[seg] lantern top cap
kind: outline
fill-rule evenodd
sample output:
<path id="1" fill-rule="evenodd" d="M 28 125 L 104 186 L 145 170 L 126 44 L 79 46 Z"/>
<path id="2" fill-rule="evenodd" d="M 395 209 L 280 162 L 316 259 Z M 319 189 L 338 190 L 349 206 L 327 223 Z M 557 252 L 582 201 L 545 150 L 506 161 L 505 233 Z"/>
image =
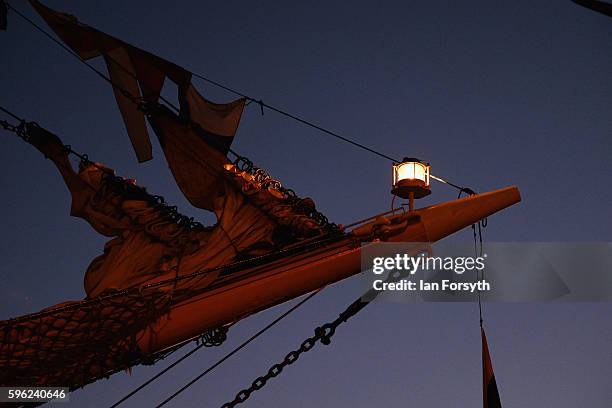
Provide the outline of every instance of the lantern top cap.
<path id="1" fill-rule="evenodd" d="M 404 157 L 400 163 L 397 164 L 400 164 L 410 162 L 415 162 L 423 164 L 429 164 L 424 161 L 420 159 L 413 157 Z"/>

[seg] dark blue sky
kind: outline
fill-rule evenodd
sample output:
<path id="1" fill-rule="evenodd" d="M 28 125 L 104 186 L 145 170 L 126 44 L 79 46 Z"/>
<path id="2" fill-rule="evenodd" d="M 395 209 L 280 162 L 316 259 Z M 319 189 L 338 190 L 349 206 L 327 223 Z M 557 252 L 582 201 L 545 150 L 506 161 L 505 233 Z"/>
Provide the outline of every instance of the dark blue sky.
<path id="1" fill-rule="evenodd" d="M 431 160 L 433 173 L 481 191 L 517 184 L 524 202 L 491 218 L 484 237 L 490 241 L 610 241 L 612 122 L 612 20 L 567 1 L 447 2 L 198 2 L 109 1 L 105 2 L 47 1 L 48 6 L 75 14 L 83 21 L 177 63 L 397 157 L 416 156 Z M 338 332 L 330 346 L 313 351 L 255 395 L 247 406 L 344 406 L 473 407 L 481 404 L 480 349 L 476 304 L 373 304 Z M 185 213 L 210 222 L 211 216 L 189 206 L 172 179 L 157 144 L 153 161 L 138 166 L 109 86 L 14 15 L 9 15 L 9 31 L 0 33 L 1 73 L 1 104 L 59 134 L 67 143 L 163 196 Z M 56 170 L 31 147 L 4 132 L 0 148 L 2 208 L 0 319 L 32 312 L 64 300 L 82 298 L 82 276 L 91 259 L 100 254 L 105 240 L 81 220 L 68 217 L 70 199 Z M 610 303 L 596 304 L 486 304 L 485 319 L 496 376 L 504 407 L 605 407 L 610 405 L 612 332 Z M 256 105 L 246 109 L 234 147 L 303 196 L 313 196 L 321 210 L 336 222 L 345 223 L 388 209 L 391 164 L 268 111 L 262 118 Z M 347 280 L 329 289 L 224 366 L 174 401 L 176 407 L 219 406 L 297 345 L 321 322 L 331 320 L 361 292 L 358 280 Z M 248 319 L 231 329 L 229 342 L 220 349 L 202 351 L 134 400 L 130 406 L 146 407 L 158 402 L 288 306 L 283 305 Z M 129 375 L 121 373 L 72 394 L 73 407 L 107 406 L 169 362 L 152 367 L 138 367 Z M 438 183 L 423 205 L 452 199 L 457 193 Z M 233 96 L 196 80 L 203 95 L 222 103 Z M 12 3 L 43 24 L 25 2 Z M 471 240 L 471 231 L 463 231 L 456 239 Z"/>

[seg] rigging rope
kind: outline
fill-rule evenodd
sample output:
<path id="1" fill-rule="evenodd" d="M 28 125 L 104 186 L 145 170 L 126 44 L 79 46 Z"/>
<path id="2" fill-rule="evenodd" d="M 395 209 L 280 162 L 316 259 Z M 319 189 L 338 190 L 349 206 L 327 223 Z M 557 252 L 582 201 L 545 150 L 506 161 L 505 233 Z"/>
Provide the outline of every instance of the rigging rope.
<path id="1" fill-rule="evenodd" d="M 286 356 L 282 363 L 277 364 L 270 369 L 267 374 L 255 380 L 250 388 L 240 391 L 232 402 L 228 403 L 224 407 L 232 407 L 246 400 L 252 392 L 263 387 L 268 380 L 279 375 L 284 367 L 293 363 L 303 353 L 310 350 L 318 341 L 328 345 L 337 327 L 364 308 L 370 302 L 362 302 L 361 297 L 352 304 L 334 321 L 317 328 L 314 336 L 304 341 L 298 350 L 293 351 Z M 66 309 L 80 307 L 85 304 L 101 301 L 117 296 L 122 296 L 130 293 L 134 290 L 142 291 L 146 289 L 153 288 L 172 283 L 182 279 L 187 279 L 216 270 L 225 270 L 234 271 L 251 266 L 255 262 L 267 262 L 271 256 L 277 256 L 286 253 L 292 254 L 296 251 L 308 249 L 321 244 L 332 242 L 344 236 L 343 234 L 330 233 L 327 237 L 313 242 L 307 242 L 294 248 L 283 249 L 273 253 L 200 271 L 187 275 L 172 278 L 167 280 L 141 286 L 137 288 L 128 288 L 112 294 L 66 306 L 45 311 L 26 316 L 28 319 L 37 318 Z M 162 403 L 159 407 L 171 400 L 251 341 L 267 330 L 267 326 L 221 360 L 179 390 Z M 5 121 L 0 122 L 5 129 L 16 133 L 27 141 L 27 124 L 25 120 L 0 106 L 1 110 L 20 122 L 19 126 L 14 126 Z M 116 403 L 113 407 L 117 406 L 191 355 L 200 348 L 196 348 L 190 352 Z M 68 152 L 77 156 L 82 160 L 88 160 L 87 155 L 78 154 L 68 146 L 64 146 Z M 374 292 L 373 298 L 379 292 Z"/>
<path id="2" fill-rule="evenodd" d="M 271 260 L 270 256 L 277 256 L 273 259 L 278 259 L 278 255 L 291 254 L 308 249 L 314 248 L 324 243 L 330 243 L 345 236 L 338 229 L 316 240 L 311 240 L 291 248 L 287 248 L 263 255 L 206 270 L 202 270 L 190 275 L 179 276 L 153 284 L 144 285 L 127 289 L 93 299 L 89 299 L 78 303 L 52 309 L 11 320 L 14 324 L 24 320 L 34 320 L 50 314 L 58 313 L 65 310 L 80 308 L 87 305 L 103 302 L 118 296 L 123 296 L 135 291 L 142 293 L 147 289 L 171 283 L 175 283 L 179 280 L 186 279 L 217 269 L 228 271 L 235 271 L 253 265 L 253 261 L 259 263 Z M 117 406 L 158 378 L 203 347 L 204 346 L 219 345 L 214 330 L 201 335 L 202 343 L 165 369 L 117 402 L 113 407 Z M 0 105 L 0 110 L 19 121 L 19 125 L 15 126 L 5 121 L 0 121 L 0 125 L 5 129 L 13 132 L 26 141 L 29 141 L 29 132 L 36 131 L 49 132 L 32 122 L 28 122 Z M 244 347 L 299 307 L 321 290 L 321 288 L 311 294 L 249 339 L 210 369 L 210 371 Z M 93 164 L 86 155 L 77 153 L 68 145 L 63 146 L 69 154 L 77 155 L 81 160 Z M 165 201 L 160 196 L 151 196 L 156 204 L 165 205 Z M 108 179 L 111 185 L 122 182 L 121 178 L 114 176 Z M 172 348 L 172 352 L 189 342 L 188 340 L 182 344 Z M 201 226 L 189 219 L 189 225 Z M 176 207 L 170 207 L 167 212 L 176 211 Z M 267 174 L 259 175 L 265 182 Z M 142 193 L 150 196 L 143 188 Z M 225 337 L 226 330 L 220 333 Z M 179 390 L 171 399 L 183 390 Z M 163 358 L 169 353 L 164 353 Z M 184 217 L 179 214 L 177 217 Z"/>
<path id="3" fill-rule="evenodd" d="M 483 257 L 483 244 L 482 229 L 486 228 L 487 224 L 487 219 L 485 218 L 482 220 L 478 221 L 478 223 L 472 225 L 474 243 L 475 257 Z M 482 329 L 483 323 L 482 305 L 481 296 L 481 292 L 479 288 L 477 288 L 477 296 L 479 315 L 479 324 Z M 480 278 L 484 280 L 484 268 L 480 274 Z M 476 276 L 477 282 L 479 279 L 478 270 L 476 270 Z M 477 244 L 477 236 L 478 234 L 478 239 L 479 247 Z"/>
<path id="4" fill-rule="evenodd" d="M 7 114 L 13 118 L 21 122 L 25 121 L 24 120 L 13 113 L 5 108 L 1 106 L 0 105 L 0 110 Z"/>
<path id="5" fill-rule="evenodd" d="M 156 406 L 156 408 L 162 407 L 196 382 L 209 373 L 239 351 L 282 320 L 300 307 L 324 289 L 324 287 L 313 292 L 303 299 L 298 303 L 275 319 L 246 340 L 204 371 L 194 378 L 189 382 Z M 110 408 L 116 407 L 120 402 Z"/>
<path id="6" fill-rule="evenodd" d="M 264 108 L 269 109 L 279 114 L 289 118 L 349 144 L 395 163 L 401 163 L 401 161 L 356 141 L 332 131 L 285 110 L 268 104 L 261 99 L 254 98 L 232 88 L 210 79 L 203 75 L 191 71 L 192 76 L 193 76 L 236 95 L 244 98 L 259 105 L 263 116 Z M 140 106 L 146 111 L 146 107 L 143 104 L 143 100 L 135 97 L 112 81 L 109 77 L 80 57 L 73 51 L 50 34 L 36 23 L 13 7 L 7 2 L 7 6 L 16 13 L 16 14 L 77 59 L 118 90 L 127 98 Z M 437 181 L 450 186 L 462 192 L 467 192 L 472 190 L 431 174 L 431 178 Z M 133 76 L 135 75 L 109 56 L 112 61 L 124 71 Z M 179 110 L 175 105 L 160 95 L 160 98 L 171 107 L 178 112 Z M 230 152 L 239 158 L 242 157 L 229 148 Z"/>
<path id="7" fill-rule="evenodd" d="M 135 97 L 115 83 L 106 75 L 102 72 L 76 54 L 75 52 L 58 40 L 32 20 L 11 5 L 10 3 L 6 2 L 7 7 L 14 12 L 20 17 L 49 39 L 55 43 L 79 61 L 90 69 L 100 77 L 109 83 L 114 88 L 118 90 L 127 98 L 134 102 L 139 99 Z"/>
<path id="8" fill-rule="evenodd" d="M 200 74 L 192 72 L 192 75 L 209 83 L 236 95 L 246 98 L 246 99 L 259 105 L 263 113 L 263 108 L 269 109 L 284 116 L 306 125 L 345 142 L 379 156 L 393 162 L 399 163 L 400 161 L 369 147 L 341 135 L 291 113 L 288 112 L 280 108 L 275 107 L 264 102 L 260 99 L 256 99 L 222 84 L 212 80 Z"/>
<path id="9" fill-rule="evenodd" d="M 294 255 L 346 238 L 346 234 L 339 228 L 330 229 L 326 234 L 290 247 L 280 249 L 266 254 L 260 255 L 211 268 L 203 269 L 192 273 L 174 277 L 161 281 L 123 289 L 109 294 L 56 308 L 50 309 L 13 319 L 15 321 L 34 319 L 66 310 L 78 308 L 87 305 L 121 296 L 174 284 L 179 281 L 194 278 L 209 273 L 219 271 L 226 273 L 239 271 L 287 256 Z M 167 215 L 180 225 L 192 228 L 204 228 L 201 224 L 189 218 L 178 213 L 175 206 L 168 206 L 162 196 L 152 196 L 142 188 L 128 184 L 127 187 L 140 189 L 142 193 L 150 197 L 158 207 L 162 208 Z M 5 121 L 0 121 L 0 125 L 6 130 L 15 133 L 27 142 L 27 132 L 33 129 L 47 131 L 34 122 L 27 122 L 1 105 L 0 110 L 20 121 L 19 125 L 13 125 Z M 76 152 L 68 145 L 63 145 L 67 152 L 86 162 L 106 171 L 107 170 L 90 161 L 87 155 Z M 123 179 L 113 175 L 107 179 L 111 183 L 120 183 Z"/>
<path id="10" fill-rule="evenodd" d="M 299 348 L 287 354 L 281 362 L 270 367 L 267 373 L 255 379 L 249 387 L 238 392 L 232 401 L 227 402 L 220 407 L 223 408 L 231 408 L 246 401 L 250 397 L 252 393 L 264 387 L 269 380 L 280 375 L 284 368 L 296 362 L 302 354 L 311 350 L 319 341 L 325 345 L 329 345 L 337 327 L 355 315 L 369 304 L 369 302 L 364 302 L 360 298 L 355 301 L 333 321 L 320 326 L 315 329 L 315 334 L 302 342 Z"/>
<path id="11" fill-rule="evenodd" d="M 256 379 L 249 388 L 244 389 L 237 394 L 233 401 L 224 404 L 223 408 L 233 407 L 249 398 L 252 392 L 262 388 L 268 380 L 280 374 L 284 367 L 295 362 L 301 354 L 310 350 L 319 341 L 323 344 L 328 345 L 337 327 L 364 308 L 369 302 L 362 301 L 361 297 L 354 302 L 332 322 L 326 324 L 315 329 L 315 335 L 305 340 L 298 349 L 288 354 L 282 362 L 271 367 L 267 374 Z M 258 103 L 263 116 L 264 107 L 361 149 L 396 163 L 400 161 L 371 148 L 284 110 L 265 103 L 260 99 L 256 99 L 196 73 L 192 75 L 220 88 L 245 98 L 250 102 Z M 132 102 L 142 106 L 143 102 L 141 98 L 137 98 L 116 84 L 106 75 L 83 59 L 26 16 L 6 2 L 9 8 L 39 31 L 89 68 L 119 91 Z M 201 378 L 271 327 L 318 293 L 321 289 L 311 294 L 291 309 L 254 335 L 197 377 L 162 402 L 157 408 L 164 405 Z M 117 406 L 198 350 L 200 345 L 117 402 L 112 407 Z M 14 131 L 22 138 L 26 137 L 24 120 L 11 113 L 4 108 L 0 108 L 4 112 L 21 122 L 18 126 L 13 126 L 4 121 L 0 123 L 6 130 Z M 431 178 L 455 188 L 459 190 L 459 195 L 464 192 L 470 195 L 476 193 L 472 190 L 432 175 Z M 89 162 L 87 155 L 80 155 L 67 146 L 67 150 L 81 159 Z M 481 222 L 478 221 L 478 233 L 480 240 L 480 253 L 482 254 L 482 239 Z M 482 325 L 482 314 L 481 299 L 479 290 L 478 299 L 481 327 Z M 177 107 L 160 95 L 161 99 L 171 107 L 178 111 Z M 476 249 L 476 226 L 472 225 L 475 243 Z M 245 158 L 230 150 L 240 160 Z M 129 71 L 113 60 L 123 71 Z M 486 221 L 482 221 L 482 227 L 486 226 Z M 183 280 L 193 276 L 182 276 Z M 179 277 L 169 280 L 175 282 Z M 205 271 L 199 271 L 195 274 L 199 274 Z M 159 286 L 163 281 L 154 285 Z M 223 267 L 232 266 L 232 264 Z"/>
<path id="12" fill-rule="evenodd" d="M 223 408 L 232 408 L 244 402 L 250 397 L 252 393 L 264 387 L 269 380 L 280 375 L 284 368 L 296 362 L 302 354 L 309 351 L 319 342 L 325 345 L 330 345 L 332 336 L 335 334 L 337 328 L 343 323 L 347 322 L 352 317 L 356 315 L 379 296 L 381 292 L 372 288 L 365 292 L 348 306 L 334 321 L 326 323 L 318 327 L 314 331 L 314 335 L 304 340 L 301 344 L 299 348 L 287 354 L 280 363 L 277 363 L 270 367 L 267 373 L 255 379 L 249 387 L 238 392 L 232 401 L 227 402 L 220 407 Z M 385 282 L 393 282 L 401 280 L 407 273 L 403 271 L 396 274 L 390 274 L 385 280 Z M 162 407 L 160 405 L 155 408 Z"/>
<path id="13" fill-rule="evenodd" d="M 220 342 L 214 341 L 214 338 L 212 344 L 211 341 L 204 338 L 203 341 L 195 340 L 200 343 L 196 345 L 196 347 L 178 359 L 167 367 L 156 374 L 116 402 L 109 408 L 114 408 L 120 405 L 128 399 L 170 370 L 195 353 L 199 350 L 204 347 L 209 347 L 212 345 L 220 345 L 225 339 Z M 207 336 L 208 334 L 207 332 L 202 336 Z M 226 329 L 224 333 L 228 332 Z M 193 341 L 192 339 L 187 342 Z"/>
<path id="14" fill-rule="evenodd" d="M 220 83 L 212 80 L 200 74 L 192 72 L 192 75 L 209 83 L 236 95 L 243 97 L 250 101 L 260 105 L 262 116 L 264 107 L 284 116 L 322 132 L 354 146 L 395 163 L 400 163 L 402 161 L 348 138 L 305 119 L 280 108 L 275 107 L 264 102 L 260 99 L 256 99 Z M 430 178 L 459 190 L 470 194 L 471 188 L 463 187 L 442 178 L 430 174 Z"/>
<path id="15" fill-rule="evenodd" d="M 91 69 L 99 76 L 109 83 L 131 102 L 137 105 L 139 109 L 148 114 L 154 114 L 159 104 L 146 101 L 133 95 L 125 89 L 115 83 L 106 75 L 85 60 L 50 34 L 48 32 L 7 3 L 9 7 L 27 22 L 33 26 L 79 61 Z M 265 187 L 271 186 L 279 190 L 285 197 L 291 206 L 297 207 L 302 201 L 293 190 L 283 187 L 279 181 L 273 179 L 263 170 L 255 166 L 252 161 L 230 148 L 227 150 L 236 157 L 234 164 L 240 166 L 241 170 L 249 172 L 252 175 L 259 177 L 258 181 L 266 183 Z M 329 222 L 326 216 L 314 208 L 307 209 L 306 215 L 314 220 L 321 227 L 331 230 L 338 230 L 338 225 Z M 123 71 L 129 74 L 132 78 L 137 79 L 135 74 L 123 66 L 108 54 L 104 56 L 109 59 Z M 171 102 L 161 95 L 159 95 L 160 99 L 177 112 L 181 110 Z M 190 126 L 197 128 L 201 126 L 189 119 Z"/>
<path id="16" fill-rule="evenodd" d="M 474 247 L 475 257 L 483 257 L 483 237 L 482 230 L 487 227 L 488 223 L 488 219 L 486 217 L 476 223 L 471 225 L 473 233 Z M 479 322 L 481 328 L 483 324 L 481 292 L 477 286 L 477 298 L 479 314 Z M 471 195 L 477 194 L 470 189 L 463 189 L 459 191 L 458 199 L 461 197 L 462 192 L 466 192 L 466 194 Z M 481 272 L 480 279 L 484 279 L 484 268 Z M 476 269 L 476 280 L 479 281 L 479 273 Z"/>

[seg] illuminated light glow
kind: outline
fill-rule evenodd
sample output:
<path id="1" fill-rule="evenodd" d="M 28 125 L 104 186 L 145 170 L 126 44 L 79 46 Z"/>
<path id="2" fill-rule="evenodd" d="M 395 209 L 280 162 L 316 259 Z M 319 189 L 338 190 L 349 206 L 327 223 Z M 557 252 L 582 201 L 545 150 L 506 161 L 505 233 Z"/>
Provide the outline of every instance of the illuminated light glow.
<path id="1" fill-rule="evenodd" d="M 430 167 L 428 163 L 422 163 L 419 159 L 411 158 L 405 158 L 402 162 L 397 164 L 393 164 L 392 169 L 392 179 L 393 183 L 392 194 L 405 199 L 409 199 L 409 211 L 413 211 L 413 203 L 414 199 L 419 199 L 431 194 L 430 185 Z"/>
<path id="2" fill-rule="evenodd" d="M 394 185 L 403 180 L 418 180 L 423 181 L 426 186 L 429 185 L 429 167 L 425 164 L 418 162 L 404 162 L 394 167 Z"/>

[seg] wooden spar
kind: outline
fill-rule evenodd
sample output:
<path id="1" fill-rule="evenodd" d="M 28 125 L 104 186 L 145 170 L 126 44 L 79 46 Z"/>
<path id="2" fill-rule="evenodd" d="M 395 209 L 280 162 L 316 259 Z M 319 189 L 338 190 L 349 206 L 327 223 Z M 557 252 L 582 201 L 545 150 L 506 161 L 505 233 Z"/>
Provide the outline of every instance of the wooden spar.
<path id="1" fill-rule="evenodd" d="M 206 291 L 172 307 L 171 311 L 136 336 L 139 347 L 145 354 L 160 351 L 212 329 L 238 320 L 256 312 L 273 306 L 359 273 L 361 269 L 361 240 L 357 237 L 330 244 L 303 255 L 297 255 L 240 272 L 234 281 Z M 412 213 L 400 214 L 390 218 L 403 217 L 410 220 L 402 231 L 386 240 L 390 242 L 435 242 L 476 222 L 520 201 L 520 194 L 517 187 L 512 186 L 503 189 L 471 196 L 416 210 Z M 376 221 L 359 228 L 375 225 Z"/>

